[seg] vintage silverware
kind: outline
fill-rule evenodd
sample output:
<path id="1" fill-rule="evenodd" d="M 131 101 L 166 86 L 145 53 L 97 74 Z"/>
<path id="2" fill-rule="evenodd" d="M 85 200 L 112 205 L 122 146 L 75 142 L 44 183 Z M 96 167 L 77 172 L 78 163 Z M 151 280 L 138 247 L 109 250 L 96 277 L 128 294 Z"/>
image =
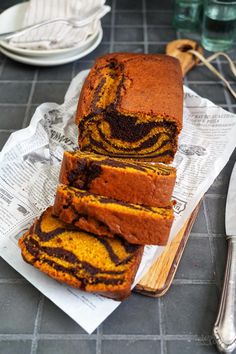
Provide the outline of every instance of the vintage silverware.
<path id="1" fill-rule="evenodd" d="M 231 175 L 227 198 L 225 218 L 226 236 L 228 243 L 228 254 L 223 287 L 219 311 L 213 330 L 217 346 L 219 350 L 228 353 L 232 352 L 236 347 L 236 271 L 236 162 Z"/>
<path id="2" fill-rule="evenodd" d="M 40 22 L 36 24 L 28 26 L 18 30 L 11 32 L 4 33 L 0 34 L 0 40 L 8 40 L 14 37 L 16 37 L 28 31 L 29 30 L 38 28 L 48 24 L 59 22 L 67 24 L 77 28 L 86 26 L 87 25 L 93 21 L 96 20 L 100 19 L 104 16 L 109 12 L 110 12 L 111 8 L 110 6 L 104 6 L 102 7 L 97 9 L 91 14 L 87 17 L 85 19 L 81 20 L 77 18 L 57 18 Z"/>

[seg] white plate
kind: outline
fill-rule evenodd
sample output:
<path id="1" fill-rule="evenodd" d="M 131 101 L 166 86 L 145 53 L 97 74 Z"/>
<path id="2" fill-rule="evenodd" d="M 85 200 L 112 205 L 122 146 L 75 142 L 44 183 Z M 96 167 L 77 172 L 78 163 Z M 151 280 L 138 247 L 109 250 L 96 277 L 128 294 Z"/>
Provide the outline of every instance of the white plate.
<path id="1" fill-rule="evenodd" d="M 97 36 L 89 48 L 88 48 L 82 52 L 80 50 L 76 53 L 65 54 L 59 55 L 52 57 L 53 56 L 47 57 L 30 57 L 19 55 L 8 50 L 4 48 L 0 47 L 0 51 L 8 57 L 16 61 L 27 64 L 39 66 L 53 66 L 65 64 L 74 61 L 83 57 L 87 55 L 91 52 L 99 45 L 101 41 L 103 36 L 103 32 L 101 28 L 100 29 Z"/>
<path id="2" fill-rule="evenodd" d="M 28 56 L 34 56 L 38 57 L 45 56 L 52 56 L 64 54 L 78 54 L 78 50 L 82 52 L 89 48 L 95 38 L 98 34 L 98 31 L 88 37 L 83 43 L 84 44 L 78 46 L 60 49 L 42 50 L 37 50 L 18 48 L 12 45 L 7 41 L 0 41 L 0 44 L 5 50 L 13 52 L 19 55 Z M 25 14 L 27 7 L 29 3 L 25 2 L 16 5 L 9 8 L 0 15 L 0 33 L 10 32 L 22 28 Z M 99 24 L 99 31 L 101 27 L 101 24 Z"/>

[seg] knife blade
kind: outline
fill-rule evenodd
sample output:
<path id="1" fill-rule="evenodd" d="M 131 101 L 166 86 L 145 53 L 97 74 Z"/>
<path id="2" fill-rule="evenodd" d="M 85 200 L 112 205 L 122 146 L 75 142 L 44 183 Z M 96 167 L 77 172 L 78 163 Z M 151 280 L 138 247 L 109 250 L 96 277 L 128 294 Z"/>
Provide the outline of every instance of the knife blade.
<path id="1" fill-rule="evenodd" d="M 235 235 L 236 237 L 236 162 L 231 173 L 231 174 L 226 203 L 225 220 L 226 236 L 231 236 Z"/>
<path id="2" fill-rule="evenodd" d="M 236 164 L 235 162 L 231 175 L 228 191 L 226 204 L 225 219 L 226 236 L 228 243 L 228 251 L 223 288 L 218 315 L 213 330 L 213 334 L 218 348 L 221 352 L 230 353 L 236 348 Z"/>

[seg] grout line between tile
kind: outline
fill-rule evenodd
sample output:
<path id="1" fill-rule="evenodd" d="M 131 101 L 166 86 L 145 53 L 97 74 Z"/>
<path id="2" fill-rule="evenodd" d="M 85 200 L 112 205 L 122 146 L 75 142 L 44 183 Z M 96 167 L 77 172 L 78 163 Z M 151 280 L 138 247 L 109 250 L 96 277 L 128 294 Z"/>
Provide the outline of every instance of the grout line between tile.
<path id="1" fill-rule="evenodd" d="M 25 128 L 27 124 L 30 108 L 30 104 L 31 106 L 32 99 L 34 92 L 36 83 L 38 76 L 38 70 L 36 70 L 34 76 L 30 92 L 28 99 L 27 105 L 25 113 L 25 116 L 22 124 L 22 128 Z"/>
<path id="2" fill-rule="evenodd" d="M 115 27 L 114 29 L 115 23 L 115 16 L 116 4 L 116 0 L 112 0 L 112 6 L 111 23 L 110 40 L 110 45 L 109 50 L 111 54 L 114 50 L 114 41 Z"/>
<path id="3" fill-rule="evenodd" d="M 7 83 L 34 83 L 36 80 L 33 78 L 32 80 L 0 80 L 0 84 L 2 83 L 6 84 Z M 70 83 L 70 80 L 37 80 L 37 83 L 48 83 L 46 84 L 50 83 L 65 84 L 63 83 L 67 84 Z M 34 78 L 37 72 L 37 70 L 34 75 Z"/>
<path id="4" fill-rule="evenodd" d="M 72 67 L 71 76 L 71 80 L 74 78 L 76 69 L 76 61 L 74 61 Z"/>
<path id="5" fill-rule="evenodd" d="M 210 249 L 211 260 L 213 265 L 214 273 L 214 277 L 216 284 L 217 289 L 219 290 L 220 288 L 220 278 L 217 269 L 216 263 L 217 261 L 215 255 L 214 248 L 214 244 L 212 236 L 211 238 L 211 233 L 210 220 L 209 222 L 205 196 L 203 199 L 203 207 L 206 223 L 208 234 L 209 243 Z"/>
<path id="6" fill-rule="evenodd" d="M 39 339 L 42 340 L 96 340 L 97 338 L 97 334 L 91 334 L 93 335 L 85 334 L 38 334 L 38 341 Z"/>
<path id="7" fill-rule="evenodd" d="M 206 341 L 208 342 L 213 340 L 213 335 L 205 335 L 203 334 L 199 335 L 195 335 L 187 334 L 189 335 L 180 334 L 178 335 L 165 335 L 165 340 L 168 341 L 174 341 L 178 340 L 183 341 L 181 340 L 187 341 L 207 342 Z"/>
<path id="8" fill-rule="evenodd" d="M 116 45 L 117 44 L 127 45 L 132 44 L 140 44 L 144 45 L 145 44 L 144 41 L 121 41 L 117 40 L 119 41 L 114 41 Z M 168 41 L 150 41 L 149 39 L 148 44 L 151 45 L 155 45 L 157 44 L 164 45 L 168 44 Z M 104 40 L 103 44 L 107 44 L 110 42 L 105 42 Z"/>
<path id="9" fill-rule="evenodd" d="M 222 199 L 226 199 L 226 196 L 222 194 L 216 194 L 218 193 L 210 194 L 206 193 L 205 196 L 206 199 L 218 199 L 218 198 Z"/>
<path id="10" fill-rule="evenodd" d="M 11 133 L 16 131 L 18 129 L 0 129 L 0 133 Z"/>
<path id="11" fill-rule="evenodd" d="M 188 78 L 188 82 L 191 84 L 215 84 L 213 85 L 220 83 L 221 83 L 220 78 L 219 81 L 204 81 L 198 80 L 200 81 L 196 80 L 189 80 Z M 232 84 L 234 82 L 232 81 L 228 81 Z M 228 105 L 226 104 L 225 104 L 226 106 Z"/>
<path id="12" fill-rule="evenodd" d="M 228 106 L 229 111 L 233 112 L 233 110 L 231 106 L 231 102 L 230 95 L 228 91 L 228 90 L 224 84 L 223 83 L 224 90 L 224 94 L 226 102 Z M 217 58 L 216 61 L 218 69 L 222 76 L 224 76 L 224 74 L 222 70 L 221 63 L 219 58 Z"/>
<path id="13" fill-rule="evenodd" d="M 21 103 L 2 103 L 4 102 L 0 103 L 0 108 L 1 106 L 6 107 L 4 106 L 11 107 L 24 107 L 28 104 L 24 103 L 23 104 Z"/>
<path id="14" fill-rule="evenodd" d="M 162 298 L 158 298 L 158 302 L 159 316 L 160 336 L 161 354 L 166 354 L 167 350 L 165 340 L 164 342 L 163 332 L 165 332 L 164 330 L 164 326 L 165 322 L 163 316 L 163 307 Z"/>
<path id="15" fill-rule="evenodd" d="M 44 302 L 44 295 L 41 295 L 39 300 L 37 312 L 35 320 L 33 336 L 32 341 L 31 350 L 30 354 L 35 354 L 37 353 L 38 341 L 38 332 L 40 327 L 41 321 L 42 313 Z"/>
<path id="16" fill-rule="evenodd" d="M 102 338 L 101 340 L 102 332 L 103 332 L 102 329 L 102 323 L 97 329 L 96 347 L 96 354 L 102 354 Z"/>
<path id="17" fill-rule="evenodd" d="M 144 47 L 144 53 L 148 54 L 148 39 L 147 26 L 146 9 L 146 0 L 142 0 L 142 6 L 143 22 L 143 31 Z"/>
<path id="18" fill-rule="evenodd" d="M 106 334 L 108 335 L 103 335 L 102 339 L 105 340 L 132 340 L 150 340 L 154 341 L 162 339 L 160 335 L 146 335 L 148 334 L 142 335 L 137 334 L 129 335 L 130 334 L 124 335 L 118 335 Z"/>
<path id="19" fill-rule="evenodd" d="M 189 87 L 189 82 L 186 74 L 183 79 L 184 85 L 187 85 L 185 86 Z M 181 39 L 181 36 L 179 31 L 176 31 L 176 35 L 177 39 Z"/>
<path id="20" fill-rule="evenodd" d="M 204 233 L 202 233 L 204 234 L 191 232 L 191 237 L 197 238 L 201 238 L 203 239 L 209 236 L 207 235 L 209 234 Z M 220 234 L 215 234 L 213 232 L 211 236 L 214 238 L 224 237 L 226 235 Z"/>
<path id="21" fill-rule="evenodd" d="M 0 342 L 3 341 L 11 341 L 28 340 L 32 340 L 33 335 L 29 334 L 0 334 Z"/>
<path id="22" fill-rule="evenodd" d="M 0 279 L 0 285 L 3 284 L 28 284 L 28 281 L 26 279 L 22 278 L 23 279 Z"/>
<path id="23" fill-rule="evenodd" d="M 134 335 L 103 335 L 102 338 L 107 341 L 112 340 L 138 340 L 157 341 L 161 340 L 161 335 L 140 335 L 136 334 Z M 194 341 L 203 342 L 211 340 L 214 337 L 211 335 L 181 334 L 174 335 L 170 334 L 166 334 L 162 337 L 167 341 L 172 341 L 181 340 L 190 341 L 188 340 Z M 42 335 L 42 334 L 37 337 L 42 340 L 63 340 L 67 341 L 74 340 L 95 340 L 97 335 L 73 335 L 53 334 L 55 335 L 48 334 Z M 32 340 L 33 335 L 27 334 L 0 334 L 0 341 L 11 341 L 28 340 Z"/>
<path id="24" fill-rule="evenodd" d="M 119 25 L 115 24 L 117 25 L 114 25 L 115 28 L 137 28 L 141 29 L 143 28 L 143 24 L 141 25 L 131 25 L 127 24 Z M 147 24 L 147 23 L 146 21 L 146 26 L 149 28 L 154 28 L 161 29 L 161 28 L 165 29 L 167 28 L 172 29 L 172 26 L 168 25 L 151 25 Z M 113 25 L 103 25 L 103 28 L 111 28 L 112 26 Z M 146 11 L 146 10 L 142 12 L 144 13 L 145 11 L 145 17 L 146 15 Z"/>
<path id="25" fill-rule="evenodd" d="M 124 12 L 131 13 L 135 12 L 142 13 L 142 9 L 138 10 L 129 9 L 123 10 L 125 9 L 121 10 L 123 9 L 115 9 L 115 12 Z M 155 13 L 163 12 L 164 13 L 173 13 L 173 10 L 148 10 L 149 9 L 145 10 L 148 12 Z"/>
<path id="26" fill-rule="evenodd" d="M 215 284 L 217 283 L 213 280 L 197 279 L 179 279 L 177 278 L 172 281 L 172 284 L 177 285 L 210 285 Z"/>
<path id="27" fill-rule="evenodd" d="M 70 334 L 66 335 L 60 334 L 40 334 L 37 339 L 44 340 L 62 340 L 66 341 L 77 340 L 96 340 L 97 335 L 76 335 Z M 204 342 L 213 339 L 213 336 L 211 335 L 181 334 L 171 335 L 173 334 L 163 334 L 162 338 L 166 341 L 175 341 L 179 340 L 188 341 L 193 341 Z M 158 341 L 162 340 L 160 335 L 137 335 L 139 334 L 131 335 L 112 335 L 102 335 L 102 339 L 107 341 L 112 340 L 122 340 L 126 341 L 128 340 L 133 341 L 137 340 Z M 11 341 L 30 340 L 34 339 L 32 334 L 0 334 L 0 341 Z"/>
<path id="28" fill-rule="evenodd" d="M 0 68 L 0 78 L 2 74 L 5 66 L 6 61 L 6 57 L 4 56 L 1 67 Z"/>
<path id="29" fill-rule="evenodd" d="M 189 341 L 194 341 L 203 342 L 208 341 L 213 339 L 213 335 L 206 335 L 186 334 L 178 334 L 174 335 L 170 334 L 164 334 L 163 337 L 165 341 L 174 341 L 178 340 Z M 136 340 L 148 340 L 152 341 L 161 340 L 161 336 L 159 335 L 105 335 L 104 334 L 103 339 L 107 341 L 112 340 L 131 340 L 129 341 Z"/>

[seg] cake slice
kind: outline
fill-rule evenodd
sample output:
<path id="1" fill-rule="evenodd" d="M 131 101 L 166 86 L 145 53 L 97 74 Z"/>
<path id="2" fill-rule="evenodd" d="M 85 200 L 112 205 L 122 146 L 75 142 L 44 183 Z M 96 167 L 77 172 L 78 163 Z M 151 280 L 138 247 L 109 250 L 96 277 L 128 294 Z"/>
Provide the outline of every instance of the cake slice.
<path id="1" fill-rule="evenodd" d="M 51 207 L 46 210 L 34 224 L 19 240 L 19 244 L 24 260 L 55 279 L 77 288 L 90 292 L 95 292 L 107 297 L 118 300 L 122 300 L 130 295 L 132 282 L 134 278 L 142 256 L 143 250 L 143 246 L 131 245 L 124 240 L 118 237 L 114 238 L 109 238 L 99 237 L 87 232 L 70 227 L 52 215 L 52 209 Z"/>
<path id="2" fill-rule="evenodd" d="M 183 99 L 182 71 L 178 59 L 165 55 L 140 54 L 128 53 L 113 53 L 98 58 L 85 81 L 79 98 L 76 119 L 79 129 L 79 145 L 82 151 L 88 151 L 110 156 L 121 157 L 144 158 L 167 163 L 172 161 L 177 149 L 177 139 L 182 127 Z"/>
<path id="3" fill-rule="evenodd" d="M 170 205 L 170 201 L 176 178 L 176 172 L 175 168 L 161 164 L 154 164 L 120 160 L 90 153 L 84 153 L 78 150 L 73 152 L 65 151 L 63 159 L 60 174 L 60 182 L 77 188 L 86 190 L 92 193 L 105 196 L 119 200 L 136 204 L 140 204 L 150 206 L 165 207 Z"/>
<path id="4" fill-rule="evenodd" d="M 171 207 L 167 208 L 147 207 L 142 206 L 119 201 L 103 196 L 96 196 L 86 191 L 63 185 L 59 185 L 57 191 L 53 209 L 53 213 L 63 221 L 87 231 L 102 236 L 115 237 L 117 235 L 124 238 L 130 243 L 142 245 L 166 245 L 173 220 L 173 211 Z"/>

